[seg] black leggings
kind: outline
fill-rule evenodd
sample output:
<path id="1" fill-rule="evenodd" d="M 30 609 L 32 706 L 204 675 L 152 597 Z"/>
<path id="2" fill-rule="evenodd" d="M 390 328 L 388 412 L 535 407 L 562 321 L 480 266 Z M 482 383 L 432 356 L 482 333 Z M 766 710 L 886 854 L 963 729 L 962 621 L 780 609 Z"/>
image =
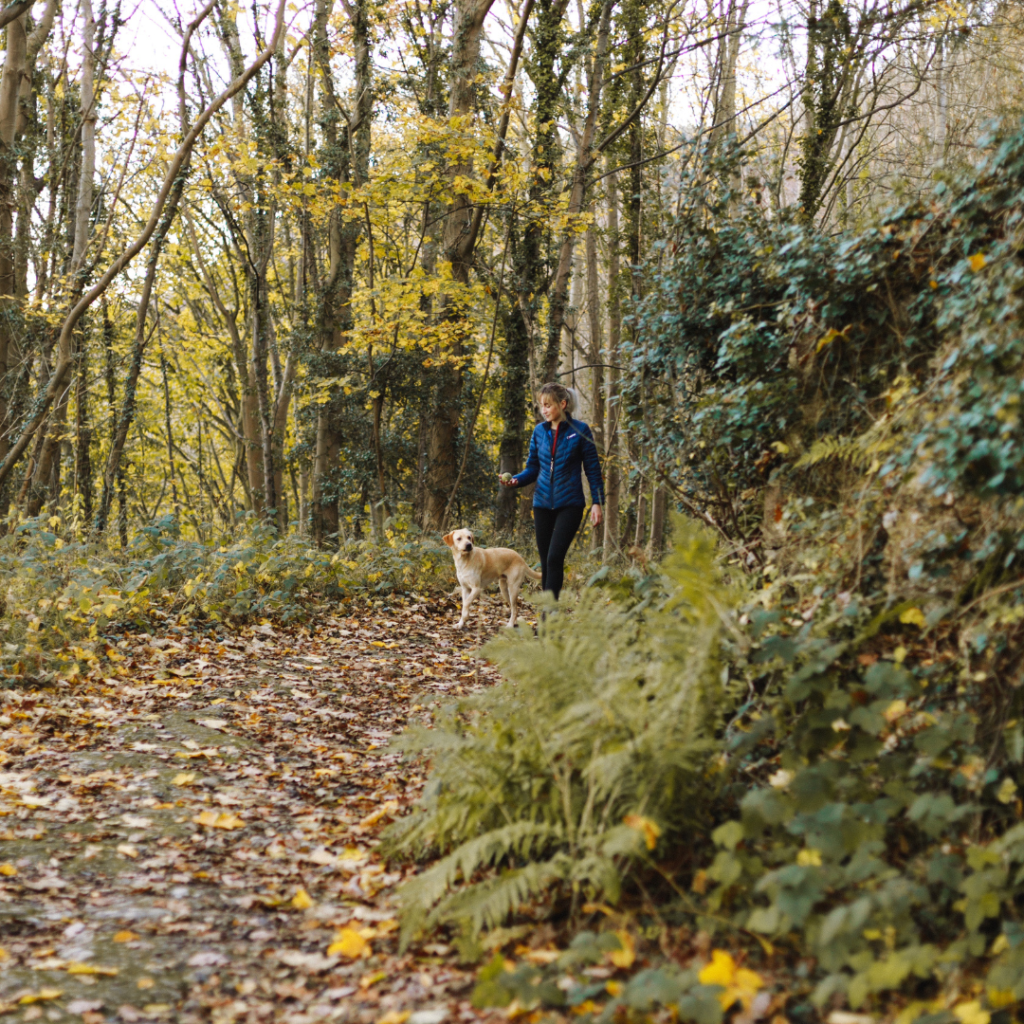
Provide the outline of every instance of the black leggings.
<path id="1" fill-rule="evenodd" d="M 583 506 L 571 506 L 554 509 L 533 508 L 537 547 L 540 555 L 543 589 L 552 591 L 557 600 L 563 586 L 564 561 L 582 520 L 584 512 Z"/>

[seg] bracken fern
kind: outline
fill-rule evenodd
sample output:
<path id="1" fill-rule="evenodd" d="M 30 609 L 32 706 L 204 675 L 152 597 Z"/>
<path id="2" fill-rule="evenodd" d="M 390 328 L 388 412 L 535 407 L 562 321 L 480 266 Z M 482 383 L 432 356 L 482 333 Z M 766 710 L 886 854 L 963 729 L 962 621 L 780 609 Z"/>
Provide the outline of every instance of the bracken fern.
<path id="1" fill-rule="evenodd" d="M 486 654 L 501 667 L 507 681 L 485 693 L 444 710 L 433 729 L 408 732 L 401 742 L 405 749 L 432 755 L 432 773 L 419 806 L 388 833 L 391 854 L 420 857 L 442 855 L 441 860 L 403 887 L 404 939 L 443 923 L 457 923 L 474 932 L 497 925 L 528 898 L 558 887 L 594 898 L 617 899 L 625 875 L 659 835 L 677 837 L 694 824 L 689 808 L 709 805 L 692 797 L 713 783 L 703 769 L 715 731 L 728 704 L 719 649 L 731 636 L 731 611 L 738 597 L 719 575 L 713 542 L 691 525 L 678 522 L 675 547 L 653 577 L 626 593 L 590 587 L 573 612 L 551 609 L 537 636 L 510 630 L 486 647 Z"/>

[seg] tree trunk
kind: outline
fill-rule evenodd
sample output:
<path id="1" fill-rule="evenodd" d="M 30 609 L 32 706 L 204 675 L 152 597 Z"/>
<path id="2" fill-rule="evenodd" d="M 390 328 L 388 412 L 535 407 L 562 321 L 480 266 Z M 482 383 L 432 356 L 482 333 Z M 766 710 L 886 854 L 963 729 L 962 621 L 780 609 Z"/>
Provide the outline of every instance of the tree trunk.
<path id="1" fill-rule="evenodd" d="M 460 307 L 465 295 L 457 293 L 443 296 L 440 316 L 454 325 L 449 350 L 443 354 L 439 371 L 439 380 L 427 445 L 428 462 L 425 489 L 424 527 L 428 530 L 441 530 L 450 494 L 458 472 L 457 436 L 459 427 L 463 377 L 461 361 L 464 354 L 462 335 L 468 327 L 462 322 L 466 312 Z M 477 75 L 484 20 L 495 0 L 456 0 L 453 28 L 449 121 L 467 118 L 476 107 Z M 448 206 L 444 223 L 443 252 L 457 290 L 468 285 L 472 253 L 465 244 L 473 229 L 474 205 L 470 195 L 455 191 Z M 460 177 L 469 178 L 473 173 L 473 163 L 467 159 L 449 165 L 448 174 L 453 186 Z"/>
<path id="2" fill-rule="evenodd" d="M 588 75 L 588 110 L 573 175 L 565 218 L 567 226 L 564 232 L 549 301 L 547 346 L 545 356 L 544 375 L 547 380 L 553 379 L 557 367 L 578 225 L 573 222 L 583 210 L 587 175 L 595 160 L 593 151 L 603 85 L 604 69 L 609 40 L 612 0 L 606 0 L 602 9 L 594 55 Z"/>
<path id="3" fill-rule="evenodd" d="M 529 374 L 529 333 L 519 301 L 512 295 L 503 311 L 503 347 L 501 352 L 503 371 L 500 401 L 500 412 L 503 428 L 499 446 L 499 473 L 517 473 L 523 468 L 527 418 Z M 516 524 L 516 513 L 520 492 L 515 488 L 501 486 L 498 492 L 496 527 L 499 532 L 512 532 Z M 511 241 L 514 264 L 518 254 L 518 245 Z"/>
<path id="4" fill-rule="evenodd" d="M 653 498 L 649 546 L 648 550 L 651 557 L 656 559 L 663 553 L 665 545 L 665 535 L 668 500 L 667 488 L 663 485 L 655 487 Z"/>
<path id="5" fill-rule="evenodd" d="M 75 478 L 76 492 L 80 499 L 82 520 L 88 530 L 93 514 L 93 480 L 91 455 L 92 429 L 89 421 L 88 402 L 88 357 L 87 340 L 84 335 L 80 338 L 79 347 L 75 397 L 76 413 L 75 452 Z"/>
<path id="6" fill-rule="evenodd" d="M 607 468 L 605 417 L 606 410 L 603 339 L 602 307 L 600 293 L 596 229 L 592 223 L 587 229 L 585 246 L 587 275 L 588 339 L 587 360 L 591 365 L 591 389 L 593 397 L 592 404 L 591 425 L 598 451 L 606 455 L 606 478 Z M 591 548 L 595 551 L 603 545 L 603 531 L 594 528 L 591 535 Z"/>
<path id="7" fill-rule="evenodd" d="M 620 372 L 614 368 L 619 365 L 622 323 L 620 290 L 621 286 L 618 185 L 616 172 L 607 178 L 608 210 L 608 303 L 609 333 L 606 360 L 609 365 L 607 380 L 607 416 L 605 434 L 606 500 L 604 512 L 604 534 L 603 557 L 606 562 L 620 552 L 619 525 L 620 483 L 619 456 L 619 400 L 618 387 Z"/>
<path id="8" fill-rule="evenodd" d="M 351 24 L 355 62 L 355 103 L 339 139 L 339 102 L 335 93 L 327 30 L 329 14 L 328 0 L 316 0 L 313 51 L 320 73 L 322 122 L 326 144 L 325 172 L 342 186 L 360 187 L 368 178 L 373 91 L 368 0 L 353 0 L 344 4 Z M 362 217 L 345 218 L 340 205 L 331 212 L 329 228 L 329 263 L 321 303 L 321 371 L 325 376 L 342 375 L 336 356 L 353 327 L 352 298 L 357 250 L 362 228 Z M 344 438 L 329 403 L 318 411 L 313 481 L 312 521 L 314 539 L 318 546 L 327 546 L 331 539 L 338 537 L 340 524 L 338 510 L 339 460 Z"/>

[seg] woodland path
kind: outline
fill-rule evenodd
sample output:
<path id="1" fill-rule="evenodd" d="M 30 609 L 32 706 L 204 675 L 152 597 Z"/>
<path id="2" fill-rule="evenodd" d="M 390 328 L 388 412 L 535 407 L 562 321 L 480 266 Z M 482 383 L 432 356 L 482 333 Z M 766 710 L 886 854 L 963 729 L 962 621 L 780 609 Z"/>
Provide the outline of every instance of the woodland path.
<path id="1" fill-rule="evenodd" d="M 481 1016 L 467 1002 L 473 980 L 444 945 L 430 943 L 399 957 L 393 891 L 402 874 L 388 871 L 375 852 L 381 828 L 418 794 L 424 778 L 385 745 L 410 719 L 430 717 L 430 703 L 492 683 L 498 674 L 471 653 L 502 623 L 496 598 L 482 603 L 467 635 L 451 628 L 458 615 L 452 601 L 375 608 L 339 605 L 329 617 L 300 626 L 178 626 L 106 634 L 114 662 L 81 663 L 81 677 L 54 687 L 0 692 L 0 1018 L 15 1020 L 282 1022 L 344 1021 L 356 1024 L 455 1024 Z"/>

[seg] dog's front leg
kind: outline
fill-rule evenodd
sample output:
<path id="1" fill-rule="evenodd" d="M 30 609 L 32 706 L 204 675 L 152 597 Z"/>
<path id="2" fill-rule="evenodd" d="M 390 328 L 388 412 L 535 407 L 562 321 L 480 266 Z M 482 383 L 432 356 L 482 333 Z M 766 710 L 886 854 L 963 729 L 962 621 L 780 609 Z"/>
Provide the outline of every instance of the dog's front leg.
<path id="1" fill-rule="evenodd" d="M 462 614 L 456 628 L 462 629 L 465 625 L 470 607 L 473 602 L 481 592 L 481 587 L 470 587 L 463 584 L 463 599 Z"/>

